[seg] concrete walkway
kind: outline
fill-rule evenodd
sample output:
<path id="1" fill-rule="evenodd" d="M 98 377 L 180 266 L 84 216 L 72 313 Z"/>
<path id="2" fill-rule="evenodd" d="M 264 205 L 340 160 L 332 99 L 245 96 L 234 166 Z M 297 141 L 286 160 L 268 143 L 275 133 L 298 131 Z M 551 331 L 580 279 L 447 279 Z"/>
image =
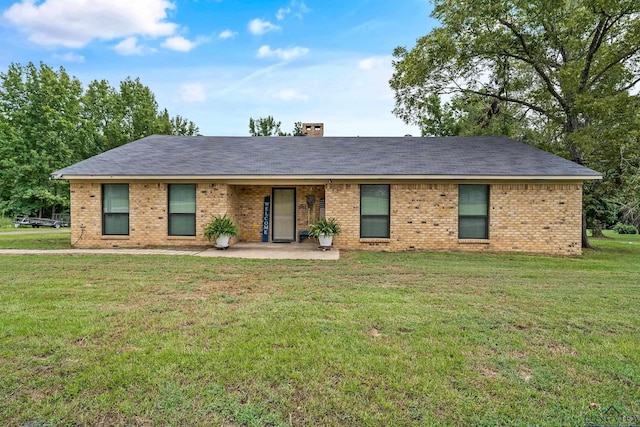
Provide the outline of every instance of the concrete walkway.
<path id="1" fill-rule="evenodd" d="M 304 242 L 306 243 L 237 243 L 224 250 L 218 250 L 214 248 L 209 248 L 201 250 L 144 249 L 67 249 L 45 250 L 19 249 L 0 249 L 0 255 L 103 255 L 107 254 L 124 255 L 165 255 L 211 257 L 259 259 L 294 259 L 317 260 L 339 260 L 339 250 L 335 248 L 324 251 L 318 248 L 317 244 Z"/>

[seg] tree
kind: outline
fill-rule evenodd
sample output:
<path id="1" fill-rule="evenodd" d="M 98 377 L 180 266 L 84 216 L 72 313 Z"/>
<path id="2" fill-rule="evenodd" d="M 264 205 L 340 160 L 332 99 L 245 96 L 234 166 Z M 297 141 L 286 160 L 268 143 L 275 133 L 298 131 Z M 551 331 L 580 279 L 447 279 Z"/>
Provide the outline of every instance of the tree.
<path id="1" fill-rule="evenodd" d="M 180 116 L 171 117 L 166 109 L 160 112 L 153 93 L 137 79 L 126 78 L 116 90 L 105 80 L 91 82 L 85 91 L 77 78 L 68 75 L 64 68 L 56 70 L 42 63 L 38 66 L 28 62 L 28 65 L 11 64 L 6 73 L 0 73 L 0 214 L 42 214 L 46 210 L 52 213 L 69 205 L 69 183 L 49 179 L 50 174 L 56 170 L 136 139 L 156 133 L 183 135 L 196 135 L 199 128 L 192 122 Z"/>
<path id="2" fill-rule="evenodd" d="M 304 130 L 303 132 L 302 122 L 296 122 L 294 123 L 293 136 L 304 136 Z"/>
<path id="3" fill-rule="evenodd" d="M 114 148 L 128 142 L 128 137 L 122 133 L 122 116 L 119 110 L 118 104 L 120 103 L 119 94 L 106 80 L 95 80 L 90 82 L 83 96 L 83 115 L 87 121 L 85 126 L 89 127 L 89 133 L 93 139 L 93 144 L 95 147 L 95 154 Z"/>
<path id="4" fill-rule="evenodd" d="M 601 225 L 614 225 L 614 212 L 620 221 L 640 225 L 640 97 L 620 95 L 617 103 L 606 108 L 598 108 L 593 116 L 591 125 L 577 132 L 575 138 L 587 147 L 586 157 L 591 159 L 592 166 L 603 173 L 604 180 L 586 183 L 585 204 L 589 223 L 596 229 Z M 593 141 L 600 143 L 589 143 Z"/>
<path id="5" fill-rule="evenodd" d="M 1 211 L 16 213 L 42 212 L 44 208 L 64 207 L 68 205 L 68 185 L 63 182 L 49 182 L 50 172 L 80 160 L 92 152 L 86 141 L 86 135 L 81 110 L 82 87 L 80 81 L 68 75 L 64 69 L 55 70 L 41 63 L 39 67 L 30 63 L 25 66 L 12 64 L 6 73 L 0 74 L 0 120 L 2 124 L 0 135 L 0 165 L 3 169 L 0 183 Z"/>
<path id="6" fill-rule="evenodd" d="M 171 118 L 166 108 L 158 114 L 154 133 L 165 135 L 186 135 L 193 136 L 198 135 L 199 129 L 195 124 L 195 123 L 178 115 Z"/>
<path id="7" fill-rule="evenodd" d="M 435 0 L 433 16 L 443 24 L 418 40 L 416 46 L 410 50 L 400 46 L 394 50 L 394 74 L 390 82 L 395 94 L 396 105 L 393 112 L 406 122 L 420 125 L 429 114 L 429 97 L 433 95 L 455 94 L 467 97 L 474 95 L 490 104 L 495 101 L 509 105 L 515 113 L 539 125 L 545 134 L 556 136 L 549 143 L 560 154 L 579 164 L 597 168 L 602 160 L 602 154 L 630 142 L 627 137 L 608 142 L 596 138 L 601 126 L 609 124 L 598 119 L 614 106 L 628 111 L 616 125 L 621 128 L 637 126 L 635 121 L 626 119 L 638 115 L 637 104 L 628 93 L 640 82 L 640 3 L 635 0 Z M 586 218 L 583 214 L 583 246 L 589 246 L 586 234 Z"/>
<path id="8" fill-rule="evenodd" d="M 280 136 L 281 132 L 280 128 L 281 126 L 281 122 L 276 122 L 272 115 L 265 118 L 259 118 L 256 120 L 250 117 L 249 126 L 249 131 L 251 136 Z"/>
<path id="9" fill-rule="evenodd" d="M 173 135 L 194 136 L 199 134 L 199 127 L 193 122 L 179 115 L 176 115 L 170 119 L 170 124 L 171 126 L 169 134 Z"/>
<path id="10" fill-rule="evenodd" d="M 281 121 L 276 122 L 273 116 L 266 116 L 268 117 L 256 119 L 250 118 L 249 123 L 249 131 L 251 136 L 304 136 L 302 126 L 302 122 L 295 122 L 293 132 L 289 133 L 281 131 Z"/>
<path id="11" fill-rule="evenodd" d="M 119 99 L 117 105 L 122 122 L 122 133 L 127 142 L 142 138 L 155 133 L 158 113 L 158 106 L 153 93 L 149 88 L 141 83 L 139 77 L 134 80 L 128 77 L 120 83 Z"/>
<path id="12" fill-rule="evenodd" d="M 452 98 L 450 102 L 442 104 L 439 95 L 430 95 L 426 102 L 426 114 L 423 118 L 420 125 L 422 136 L 461 136 L 502 135 L 525 142 L 548 150 L 555 145 L 548 142 L 556 137 L 546 133 L 547 128 L 543 122 L 534 120 L 516 106 L 498 100 L 484 98 L 475 94 L 460 94 Z"/>
<path id="13" fill-rule="evenodd" d="M 155 96 L 147 86 L 142 85 L 139 79 L 132 80 L 128 78 L 120 83 L 120 90 L 111 87 L 106 80 L 99 81 L 95 80 L 90 83 L 82 99 L 83 107 L 83 113 L 92 132 L 91 137 L 95 139 L 97 154 L 151 134 L 178 135 L 196 135 L 200 132 L 198 126 L 193 122 L 179 115 L 171 117 L 167 109 L 158 110 Z"/>
<path id="14" fill-rule="evenodd" d="M 422 136 L 451 136 L 460 135 L 461 130 L 454 110 L 449 103 L 443 106 L 440 97 L 435 94 L 431 94 L 424 100 L 425 114 L 419 123 Z"/>

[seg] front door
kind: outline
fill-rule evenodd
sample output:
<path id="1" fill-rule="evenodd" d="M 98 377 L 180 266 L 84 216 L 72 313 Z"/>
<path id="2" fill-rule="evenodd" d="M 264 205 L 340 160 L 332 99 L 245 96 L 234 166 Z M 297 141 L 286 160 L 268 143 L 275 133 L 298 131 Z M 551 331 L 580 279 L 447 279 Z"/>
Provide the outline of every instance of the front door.
<path id="1" fill-rule="evenodd" d="M 296 227 L 295 206 L 295 188 L 273 188 L 272 227 L 272 242 L 291 242 L 296 241 L 295 231 Z"/>

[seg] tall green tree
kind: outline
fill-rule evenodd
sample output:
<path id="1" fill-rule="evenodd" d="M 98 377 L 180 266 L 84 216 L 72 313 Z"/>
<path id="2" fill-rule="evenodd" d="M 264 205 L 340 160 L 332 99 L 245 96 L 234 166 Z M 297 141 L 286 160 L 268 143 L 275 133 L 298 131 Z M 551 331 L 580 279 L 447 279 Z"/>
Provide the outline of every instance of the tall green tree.
<path id="1" fill-rule="evenodd" d="M 292 134 L 292 136 L 304 136 L 304 130 L 303 132 L 302 122 L 298 121 L 299 122 L 294 122 L 294 126 Z"/>
<path id="2" fill-rule="evenodd" d="M 66 183 L 49 181 L 49 173 L 92 154 L 85 142 L 86 133 L 81 113 L 82 86 L 79 80 L 68 75 L 63 68 L 56 70 L 41 63 L 39 67 L 30 63 L 24 66 L 12 64 L 6 73 L 0 74 L 0 119 L 3 128 L 0 134 L 0 164 L 1 168 L 0 193 L 3 197 L 0 203 L 2 211 L 32 213 L 47 207 L 65 206 L 68 202 L 68 188 Z"/>
<path id="3" fill-rule="evenodd" d="M 260 118 L 256 119 L 250 118 L 249 123 L 249 132 L 251 136 L 281 136 L 281 122 L 276 122 L 272 115 L 264 118 Z"/>
<path id="4" fill-rule="evenodd" d="M 120 88 L 117 106 L 117 111 L 121 117 L 122 133 L 127 142 L 142 138 L 155 133 L 157 123 L 158 109 L 158 104 L 152 91 L 146 86 L 142 84 L 139 78 L 133 80 L 128 76 L 124 81 L 120 82 Z"/>
<path id="5" fill-rule="evenodd" d="M 119 84 L 119 89 L 114 88 L 105 80 L 94 80 L 88 86 L 83 97 L 83 113 L 88 121 L 87 126 L 93 130 L 91 137 L 95 139 L 95 144 L 99 153 L 152 134 L 177 135 L 196 135 L 200 132 L 198 126 L 193 122 L 179 115 L 172 117 L 166 108 L 160 111 L 153 92 L 138 79 L 127 78 Z"/>
<path id="6" fill-rule="evenodd" d="M 636 125 L 633 120 L 621 121 L 638 114 L 637 105 L 629 91 L 637 87 L 640 77 L 640 2 L 633 0 L 434 0 L 433 16 L 442 24 L 418 40 L 411 50 L 401 47 L 394 49 L 394 74 L 390 82 L 395 93 L 396 105 L 393 112 L 406 122 L 420 125 L 428 114 L 430 96 L 448 94 L 478 97 L 507 104 L 534 122 L 543 123 L 547 134 L 556 136 L 552 144 L 557 152 L 580 164 L 598 168 L 604 151 L 616 151 L 616 147 L 632 142 L 625 137 L 621 140 L 603 141 L 597 138 L 599 123 L 598 117 L 614 106 L 632 110 L 630 114 L 624 114 L 617 126 L 630 128 Z M 583 219 L 583 246 L 588 246 L 585 215 Z"/>
<path id="7" fill-rule="evenodd" d="M 122 115 L 119 111 L 118 107 L 119 101 L 119 93 L 105 80 L 95 80 L 90 82 L 83 96 L 83 113 L 86 120 L 86 125 L 89 129 L 89 133 L 92 139 L 91 143 L 94 147 L 95 154 L 114 148 L 127 142 L 129 137 L 122 132 Z"/>
<path id="8" fill-rule="evenodd" d="M 91 82 L 85 91 L 78 79 L 69 75 L 64 68 L 54 69 L 42 63 L 38 66 L 29 62 L 25 65 L 11 64 L 5 73 L 0 73 L 0 214 L 42 214 L 45 209 L 50 212 L 66 208 L 69 202 L 69 188 L 66 182 L 49 180 L 50 174 L 56 170 L 136 139 L 156 133 L 183 135 L 196 135 L 199 130 L 194 123 L 180 116 L 171 117 L 166 109 L 159 111 L 153 92 L 137 79 L 126 78 L 116 90 L 105 80 Z"/>
<path id="9" fill-rule="evenodd" d="M 156 123 L 155 134 L 193 136 L 198 135 L 199 129 L 195 124 L 195 123 L 179 115 L 172 117 L 169 114 L 166 108 L 158 114 Z"/>
<path id="10" fill-rule="evenodd" d="M 436 95 L 430 95 L 427 100 L 426 113 L 420 123 L 422 136 L 463 136 L 502 135 L 528 143 L 548 150 L 555 147 L 555 134 L 547 134 L 547 128 L 544 121 L 537 120 L 518 107 L 502 101 L 484 98 L 475 94 L 459 94 L 446 103 L 442 103 L 440 97 Z"/>
<path id="11" fill-rule="evenodd" d="M 302 122 L 295 122 L 294 125 L 293 132 L 289 133 L 281 131 L 281 121 L 275 121 L 274 117 L 270 115 L 264 118 L 260 118 L 256 119 L 250 118 L 249 123 L 249 132 L 251 136 L 305 136 L 302 127 Z"/>

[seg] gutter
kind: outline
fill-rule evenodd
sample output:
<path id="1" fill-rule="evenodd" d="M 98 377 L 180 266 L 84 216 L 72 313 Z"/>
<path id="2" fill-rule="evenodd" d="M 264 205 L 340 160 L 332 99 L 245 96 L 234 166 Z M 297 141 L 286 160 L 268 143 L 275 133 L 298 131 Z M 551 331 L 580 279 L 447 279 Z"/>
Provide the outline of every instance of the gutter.
<path id="1" fill-rule="evenodd" d="M 314 181 L 321 183 L 361 181 L 365 180 L 386 181 L 415 181 L 434 180 L 443 181 L 460 180 L 467 181 L 471 180 L 478 181 L 576 181 L 601 180 L 603 175 L 475 175 L 82 175 L 60 174 L 53 173 L 50 178 L 57 180 L 110 181 L 205 181 L 236 182 L 257 181 L 261 182 L 268 181 L 280 181 L 284 182 L 297 181 L 309 182 Z"/>

